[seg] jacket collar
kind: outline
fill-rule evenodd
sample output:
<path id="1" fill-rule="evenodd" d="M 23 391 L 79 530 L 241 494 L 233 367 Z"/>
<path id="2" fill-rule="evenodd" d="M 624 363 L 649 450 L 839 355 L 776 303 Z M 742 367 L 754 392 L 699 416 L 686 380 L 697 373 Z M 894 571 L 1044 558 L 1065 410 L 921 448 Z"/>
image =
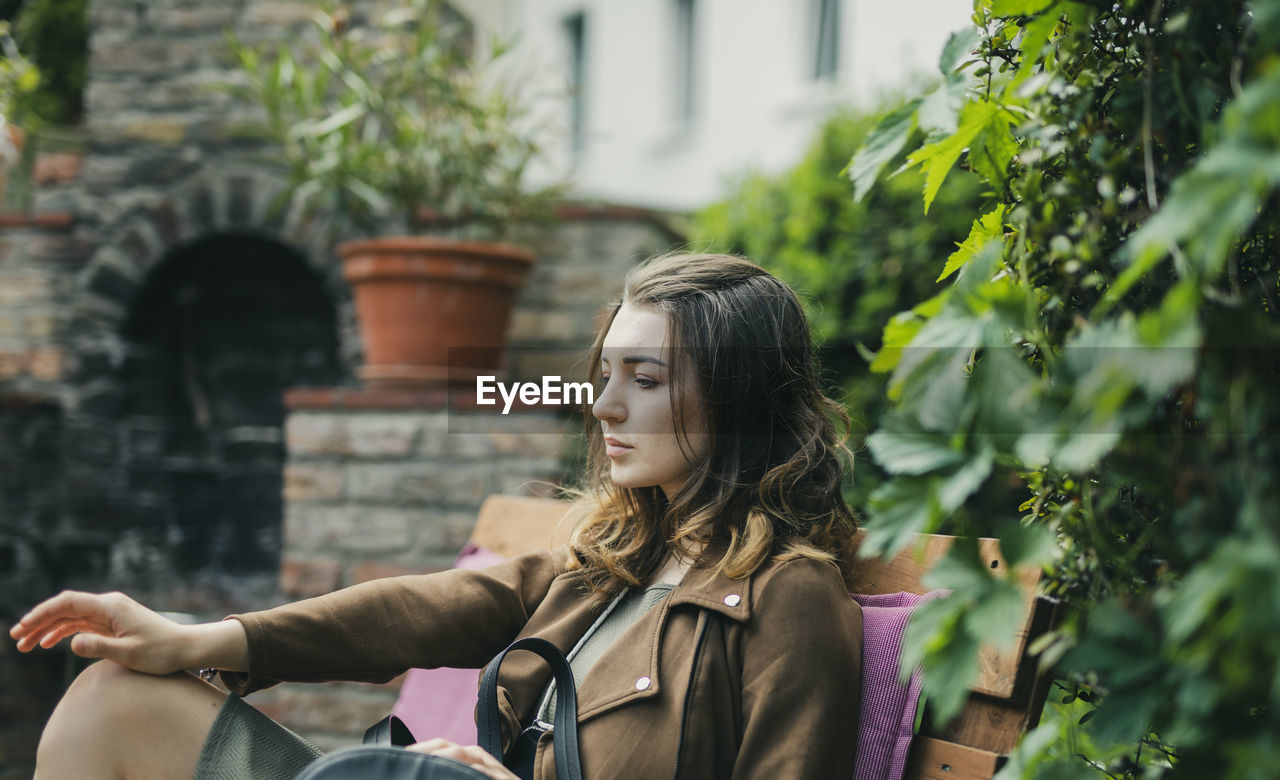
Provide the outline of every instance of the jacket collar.
<path id="1" fill-rule="evenodd" d="M 750 619 L 752 604 L 751 584 L 753 578 L 733 579 L 716 570 L 727 550 L 726 543 L 719 541 L 713 543 L 706 553 L 686 573 L 669 597 L 671 605 L 690 604 L 714 611 L 740 622 L 746 622 Z"/>

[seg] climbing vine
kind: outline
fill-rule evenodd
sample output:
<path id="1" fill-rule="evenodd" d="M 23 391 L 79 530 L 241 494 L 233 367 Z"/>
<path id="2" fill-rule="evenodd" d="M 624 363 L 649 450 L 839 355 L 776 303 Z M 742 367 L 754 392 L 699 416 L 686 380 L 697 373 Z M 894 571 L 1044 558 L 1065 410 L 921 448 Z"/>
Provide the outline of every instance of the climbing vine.
<path id="1" fill-rule="evenodd" d="M 953 36 L 942 55 L 940 86 L 880 118 L 848 166 L 856 198 L 891 182 L 898 158 L 923 175 L 922 209 L 935 215 L 941 189 L 952 177 L 974 177 L 992 197 L 971 219 L 970 236 L 938 264 L 939 292 L 892 317 L 872 366 L 886 375 L 893 406 L 867 444 L 891 477 L 871 496 L 868 549 L 885 555 L 904 548 L 914 532 L 956 531 L 998 536 L 1010 564 L 1047 567 L 1046 596 L 1063 601 L 1065 620 L 1032 649 L 1059 681 L 1047 721 L 1026 737 L 1001 777 L 1268 777 L 1280 763 L 1275 712 L 1280 704 L 1280 328 L 1276 190 L 1280 174 L 1280 4 L 1237 0 L 976 0 L 972 28 Z M 911 627 L 906 663 L 925 662 L 933 711 L 943 720 L 957 712 L 977 669 L 977 646 L 1010 637 L 1018 590 L 959 546 L 934 574 L 932 585 L 955 588 L 958 597 L 927 604 Z M 1005 467 L 1020 472 L 1026 500 L 994 514 L 965 511 Z"/>

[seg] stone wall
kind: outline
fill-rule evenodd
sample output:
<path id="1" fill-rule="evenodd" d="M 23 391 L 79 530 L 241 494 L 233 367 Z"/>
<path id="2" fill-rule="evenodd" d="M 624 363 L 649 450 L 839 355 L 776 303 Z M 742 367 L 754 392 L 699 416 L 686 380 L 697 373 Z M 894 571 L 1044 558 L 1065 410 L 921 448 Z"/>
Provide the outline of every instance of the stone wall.
<path id="1" fill-rule="evenodd" d="M 3 630 L 31 603 L 62 588 L 121 589 L 157 608 L 213 619 L 386 573 L 444 567 L 458 551 L 484 492 L 525 490 L 526 479 L 554 479 L 564 472 L 544 418 L 524 418 L 537 432 L 491 426 L 471 439 L 448 433 L 451 411 L 438 403 L 363 395 L 353 382 L 362 351 L 350 291 L 342 279 L 325 219 L 273 207 L 284 183 L 272 151 L 246 132 L 259 111 L 210 86 L 237 78 L 222 50 L 228 25 L 246 40 L 280 40 L 307 27 L 314 3 L 282 0 L 92 0 L 84 150 L 39 157 L 32 212 L 0 215 L 0 617 Z M 618 292 L 625 272 L 639 259 L 677 244 L 681 238 L 651 213 L 618 207 L 570 206 L 556 225 L 526 230 L 519 238 L 540 256 L 512 317 L 510 363 L 516 377 L 570 368 L 594 332 L 599 306 Z M 0 660 L 0 778 L 30 776 L 31 724 L 41 724 L 78 663 L 60 650 L 37 658 L 4 651 Z M 262 704 L 323 741 L 347 730 L 325 727 L 385 710 L 387 694 L 366 686 L 340 686 L 325 706 L 300 686 L 283 686 Z M 291 311 L 261 307 L 241 323 L 233 310 L 177 305 L 215 294 L 224 302 L 260 297 L 265 283 L 228 259 L 249 256 L 290 269 L 275 276 L 281 296 L 305 290 L 319 303 Z M 324 356 L 285 370 L 238 332 L 283 345 L 281 355 L 323 344 Z M 165 341 L 184 326 L 213 352 Z M 326 389 L 292 396 L 289 410 L 280 397 L 285 387 L 320 383 Z M 236 540 L 254 537 L 255 554 L 236 557 Z M 285 334 L 310 333 L 296 350 Z M 288 714 L 307 710 L 312 722 Z"/>
<path id="2" fill-rule="evenodd" d="M 492 412 L 459 411 L 448 407 L 443 393 L 372 390 L 344 391 L 302 390 L 288 395 L 285 541 L 280 574 L 281 598 L 305 598 L 380 577 L 447 569 L 468 538 L 481 501 L 493 492 L 519 495 L 546 494 L 565 477 L 564 451 L 574 440 L 562 434 L 579 426 L 579 420 L 545 412 L 516 412 L 500 419 Z M 364 728 L 389 713 L 399 685 L 334 684 L 284 685 L 252 695 L 248 701 L 324 748 L 357 742 Z M 483 433 L 457 433 L 459 418 L 486 417 Z"/>
<path id="3" fill-rule="evenodd" d="M 155 518 L 212 494 L 190 492 L 193 482 L 155 482 L 182 465 L 180 455 L 166 459 L 162 446 L 164 432 L 112 400 L 124 397 L 136 348 L 124 348 L 129 307 L 142 298 L 139 292 L 164 266 L 158 260 L 109 306 L 71 259 L 50 259 L 55 249 L 100 254 L 65 227 L 28 222 L 0 233 L 12 251 L 0 254 L 0 276 L 36 280 L 7 286 L 0 316 L 37 325 L 0 338 L 0 351 L 17 367 L 0 377 L 0 393 L 22 399 L 0 413 L 5 436 L 0 461 L 23 464 L 24 471 L 5 471 L 0 520 L 22 519 L 24 537 L 0 525 L 0 583 L 18 584 L 2 602 L 1 630 L 37 599 L 67 587 L 123 590 L 157 608 L 213 619 L 385 575 L 447 567 L 464 543 L 481 499 L 490 492 L 527 493 L 541 480 L 558 481 L 566 471 L 563 455 L 574 447 L 556 432 L 577 429 L 578 423 L 535 414 L 482 422 L 476 434 L 449 433 L 459 413 L 438 401 L 386 397 L 350 386 L 292 392 L 282 423 L 281 473 L 280 564 L 258 572 L 226 569 L 183 570 L 172 531 Z M 679 238 L 651 215 L 630 209 L 565 207 L 562 222 L 532 237 L 540 256 L 513 314 L 508 357 L 515 378 L 557 371 L 569 377 L 595 331 L 601 304 L 618 294 L 625 271 L 644 257 L 670 248 Z M 389 709 L 398 686 L 338 685 L 285 685 L 255 695 L 251 702 L 326 747 L 348 742 Z M 39 660 L 0 652 L 0 681 L 20 679 L 0 696 L 0 739 L 0 764 L 13 767 L 13 777 L 29 776 L 36 730 L 22 724 L 44 723 L 59 693 L 82 663 L 58 649 Z M 112 310 L 94 326 L 84 325 L 76 311 Z M 56 320 L 52 331 L 38 327 L 41 312 Z M 38 355 L 54 355 L 46 372 Z"/>

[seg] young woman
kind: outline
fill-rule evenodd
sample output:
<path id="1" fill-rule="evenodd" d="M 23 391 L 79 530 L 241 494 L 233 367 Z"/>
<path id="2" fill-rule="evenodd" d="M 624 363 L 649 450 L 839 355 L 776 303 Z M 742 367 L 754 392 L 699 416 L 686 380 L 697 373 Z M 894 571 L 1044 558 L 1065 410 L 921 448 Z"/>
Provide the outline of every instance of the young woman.
<path id="1" fill-rule="evenodd" d="M 318 751 L 242 702 L 238 696 L 279 681 L 388 680 L 410 667 L 481 666 L 519 636 L 545 637 L 570 655 L 577 682 L 583 772 L 593 778 L 852 777 L 854 763 L 861 656 L 861 613 L 846 593 L 839 566 L 855 524 L 840 494 L 843 449 L 834 421 L 845 416 L 817 387 L 807 324 L 794 292 L 756 265 L 730 256 L 677 254 L 659 257 L 633 270 L 592 351 L 598 391 L 588 422 L 591 471 L 568 548 L 524 556 L 491 568 L 380 580 L 282 607 L 205 625 L 179 626 L 119 594 L 64 593 L 37 606 L 11 632 L 23 652 L 70 637 L 73 653 L 107 660 L 89 667 L 72 685 L 47 725 L 39 750 L 37 777 L 293 777 Z M 550 721 L 549 670 L 531 654 L 513 654 L 501 668 L 499 698 L 508 738 L 537 719 Z M 466 760 L 495 778 L 515 777 L 480 749 L 431 740 L 410 748 Z M 233 697 L 181 670 L 219 668 Z M 532 776 L 554 778 L 553 752 L 540 745 Z"/>

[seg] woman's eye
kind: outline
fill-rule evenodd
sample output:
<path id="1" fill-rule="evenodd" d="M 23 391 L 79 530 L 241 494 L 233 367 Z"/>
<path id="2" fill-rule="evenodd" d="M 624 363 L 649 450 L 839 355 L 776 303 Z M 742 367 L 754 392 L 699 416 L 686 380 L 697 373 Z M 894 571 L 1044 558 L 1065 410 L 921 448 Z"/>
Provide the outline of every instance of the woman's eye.
<path id="1" fill-rule="evenodd" d="M 634 380 L 639 386 L 645 389 L 650 389 L 658 386 L 659 382 L 645 377 L 638 377 Z"/>

